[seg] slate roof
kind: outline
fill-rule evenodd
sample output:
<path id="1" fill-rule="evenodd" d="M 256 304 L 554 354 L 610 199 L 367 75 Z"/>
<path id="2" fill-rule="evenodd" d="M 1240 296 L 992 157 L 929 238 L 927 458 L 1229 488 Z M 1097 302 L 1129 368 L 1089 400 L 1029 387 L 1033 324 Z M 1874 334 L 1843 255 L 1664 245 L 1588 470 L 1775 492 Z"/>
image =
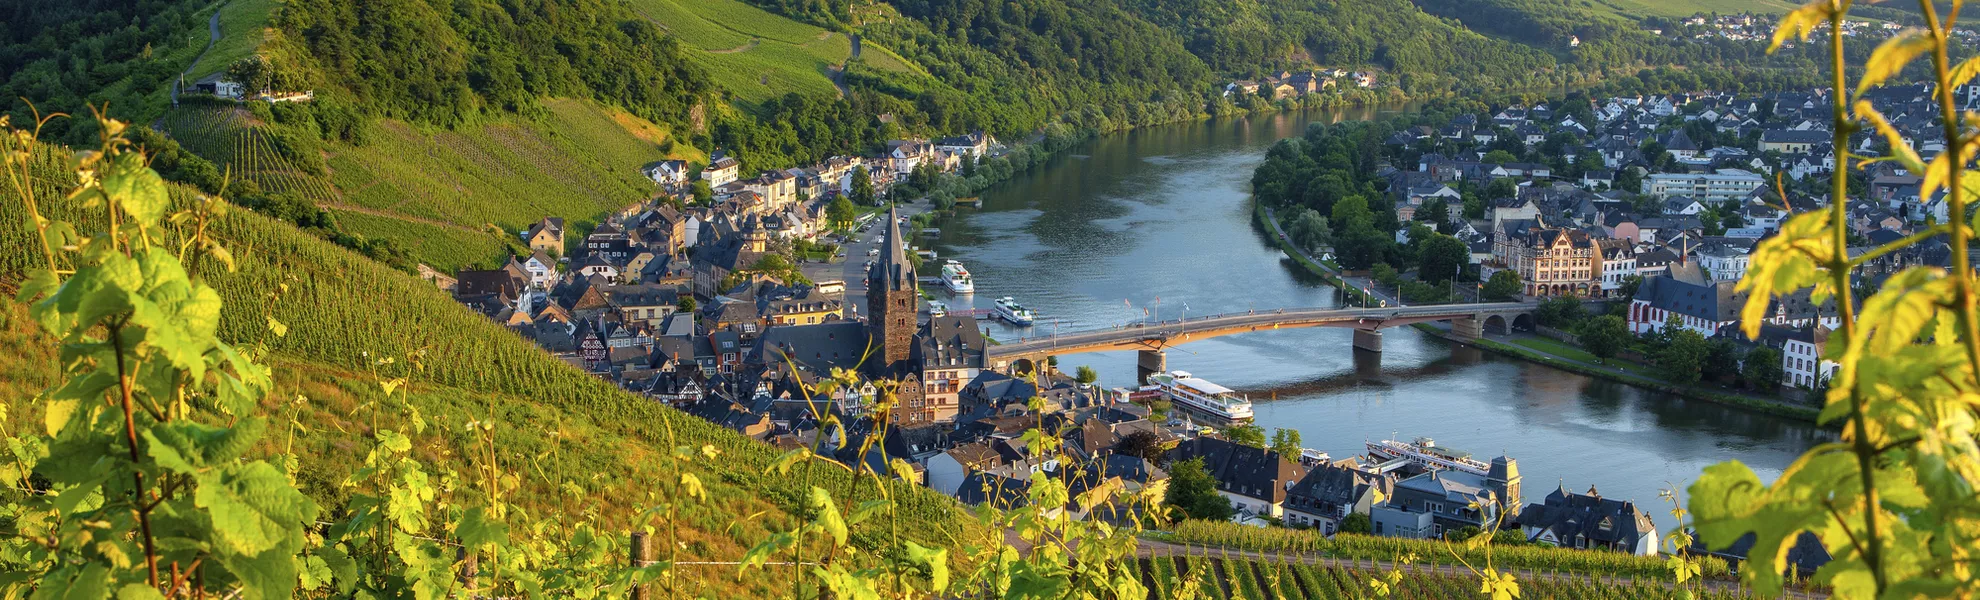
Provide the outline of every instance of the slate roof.
<path id="1" fill-rule="evenodd" d="M 863 323 L 851 320 L 820 324 L 772 327 L 765 331 L 757 342 L 755 355 L 750 362 L 756 364 L 782 364 L 786 358 L 815 373 L 827 373 L 831 368 L 856 369 L 867 351 L 869 337 Z"/>
<path id="2" fill-rule="evenodd" d="M 1724 282 L 1703 285 L 1681 281 L 1671 277 L 1656 276 L 1645 279 L 1637 290 L 1635 300 L 1647 302 L 1652 307 L 1713 322 L 1737 321 L 1740 309 L 1744 304 L 1746 294 L 1735 292 L 1735 282 Z"/>
<path id="3" fill-rule="evenodd" d="M 1174 461 L 1202 458 L 1207 471 L 1219 481 L 1219 490 L 1276 503 L 1285 502 L 1288 488 L 1306 475 L 1306 468 L 1271 451 L 1237 444 L 1226 440 L 1210 437 L 1200 437 L 1183 442 L 1169 452 L 1169 458 Z"/>
<path id="4" fill-rule="evenodd" d="M 1542 503 L 1528 504 L 1517 517 L 1521 527 L 1552 531 L 1557 539 L 1564 542 L 1580 537 L 1609 546 L 1636 547 L 1643 537 L 1657 535 L 1650 516 L 1631 501 L 1603 498 L 1592 485 L 1587 494 L 1568 493 L 1563 486 L 1548 495 Z M 1538 537 L 1537 532 L 1528 537 Z"/>

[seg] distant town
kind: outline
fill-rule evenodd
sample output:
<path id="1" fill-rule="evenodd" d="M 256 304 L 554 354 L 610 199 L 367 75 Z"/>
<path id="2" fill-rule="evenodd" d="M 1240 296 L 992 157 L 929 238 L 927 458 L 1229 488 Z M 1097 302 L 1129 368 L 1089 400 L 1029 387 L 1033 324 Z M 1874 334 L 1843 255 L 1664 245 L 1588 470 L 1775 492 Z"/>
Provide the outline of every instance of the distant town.
<path id="1" fill-rule="evenodd" d="M 948 262 L 939 277 L 913 241 L 925 220 L 902 216 L 934 178 L 972 175 L 1013 150 L 990 136 L 976 133 L 949 138 L 892 141 L 880 155 L 836 157 L 812 167 L 741 175 L 739 158 L 717 151 L 704 166 L 674 159 L 645 166 L 659 193 L 584 230 L 555 215 L 518 232 L 519 253 L 498 269 L 425 274 L 463 303 L 527 337 L 573 366 L 751 437 L 785 448 L 815 447 L 836 460 L 885 472 L 894 458 L 910 463 L 921 483 L 970 503 L 1024 503 L 1033 474 L 1065 478 L 1078 487 L 1117 477 L 1134 489 L 1167 488 L 1174 464 L 1198 465 L 1239 522 L 1407 537 L 1435 537 L 1504 520 L 1531 542 L 1647 555 L 1659 552 L 1656 522 L 1638 500 L 1605 498 L 1593 487 L 1527 496 L 1515 457 L 1478 458 L 1423 439 L 1371 441 L 1367 455 L 1336 458 L 1300 447 L 1297 432 L 1266 433 L 1248 422 L 1249 404 L 1223 388 L 1180 372 L 1160 374 L 1141 388 L 1100 389 L 1090 371 L 1000 369 L 985 359 L 992 342 L 972 317 L 924 300 L 921 284 L 969 285 L 967 269 Z M 1458 300 L 1480 301 L 1488 281 L 1516 280 L 1508 300 L 1588 299 L 1610 302 L 1633 335 L 1655 335 L 1670 328 L 1778 353 L 1780 387 L 1820 389 L 1835 367 L 1817 353 L 1834 320 L 1806 296 L 1783 301 L 1755 342 L 1736 332 L 1748 254 L 1792 213 L 1817 206 L 1820 181 L 1837 168 L 1827 89 L 1746 96 L 1698 93 L 1503 107 L 1397 133 L 1382 143 L 1413 160 L 1379 169 L 1406 239 L 1418 224 L 1464 241 L 1473 295 Z M 1921 195 L 1921 178 L 1889 163 L 1876 163 L 1850 207 L 1854 253 L 1949 218 L 1942 193 Z M 1873 91 L 1895 128 L 1923 156 L 1936 154 L 1929 88 L 1895 86 Z M 1296 95 L 1342 85 L 1377 86 L 1370 74 L 1333 70 L 1230 83 L 1229 93 Z M 1949 254 L 1942 243 L 1877 257 L 1864 274 L 1872 279 L 1910 265 L 1943 263 Z M 1026 450 L 1034 431 L 1058 436 L 1083 466 L 1062 465 Z M 1852 151 L 1869 156 L 1886 150 L 1882 136 L 1850 137 Z M 1966 86 L 1958 95 L 1968 108 L 1980 107 L 1980 86 Z M 851 424 L 843 430 L 821 430 L 821 410 Z"/>

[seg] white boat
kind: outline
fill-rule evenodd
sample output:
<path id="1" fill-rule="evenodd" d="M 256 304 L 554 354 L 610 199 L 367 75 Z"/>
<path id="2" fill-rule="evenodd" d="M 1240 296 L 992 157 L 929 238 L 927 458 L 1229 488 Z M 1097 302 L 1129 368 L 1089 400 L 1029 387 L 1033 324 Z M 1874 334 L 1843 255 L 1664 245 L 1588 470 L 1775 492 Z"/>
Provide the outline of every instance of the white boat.
<path id="1" fill-rule="evenodd" d="M 937 318 L 945 316 L 948 310 L 946 303 L 938 301 L 929 301 L 927 311 L 931 318 Z"/>
<path id="2" fill-rule="evenodd" d="M 1011 297 L 1007 296 L 995 301 L 995 313 L 998 317 L 1017 325 L 1024 326 L 1030 326 L 1035 320 L 1035 314 L 1029 309 L 1022 306 Z"/>
<path id="3" fill-rule="evenodd" d="M 962 263 L 954 260 L 949 260 L 944 265 L 941 272 L 941 279 L 946 288 L 954 293 L 961 294 L 973 293 L 974 289 L 972 276 Z"/>
<path id="4" fill-rule="evenodd" d="M 1437 446 L 1432 438 L 1420 437 L 1409 443 L 1392 440 L 1365 443 L 1370 455 L 1384 460 L 1405 459 L 1427 469 L 1448 469 L 1462 471 L 1482 476 L 1488 475 L 1491 468 L 1489 464 L 1472 459 L 1469 453 Z"/>
<path id="5" fill-rule="evenodd" d="M 1227 421 L 1247 421 L 1253 418 L 1252 405 L 1247 399 L 1230 389 L 1203 379 L 1196 378 L 1186 371 L 1173 371 L 1149 376 L 1150 383 L 1158 389 L 1174 404 Z"/>

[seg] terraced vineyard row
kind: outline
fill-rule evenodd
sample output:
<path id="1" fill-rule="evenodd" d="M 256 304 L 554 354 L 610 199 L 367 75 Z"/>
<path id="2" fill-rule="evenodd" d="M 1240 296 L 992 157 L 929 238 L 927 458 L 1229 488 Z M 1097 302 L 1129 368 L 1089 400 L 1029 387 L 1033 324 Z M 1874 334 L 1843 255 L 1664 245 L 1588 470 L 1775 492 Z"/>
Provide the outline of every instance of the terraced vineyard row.
<path id="1" fill-rule="evenodd" d="M 326 179 L 309 172 L 281 156 L 273 146 L 266 131 L 252 123 L 241 110 L 229 107 L 188 107 L 170 112 L 161 122 L 162 129 L 187 149 L 213 162 L 236 178 L 250 180 L 269 193 L 295 193 L 320 205 L 338 203 L 338 194 Z"/>
<path id="2" fill-rule="evenodd" d="M 1151 588 L 1151 597 L 1174 598 L 1189 596 L 1222 600 L 1356 600 L 1379 597 L 1368 584 L 1386 573 L 1377 569 L 1309 565 L 1197 556 L 1193 557 L 1163 556 L 1138 560 L 1143 583 Z M 1567 576 L 1556 578 L 1525 578 L 1519 581 L 1522 600 L 1674 600 L 1682 597 L 1703 600 L 1743 600 L 1756 597 L 1744 592 L 1703 589 L 1679 590 L 1656 580 L 1609 581 L 1586 577 Z M 1447 600 L 1482 597 L 1477 578 L 1416 566 L 1387 597 L 1398 600 Z"/>

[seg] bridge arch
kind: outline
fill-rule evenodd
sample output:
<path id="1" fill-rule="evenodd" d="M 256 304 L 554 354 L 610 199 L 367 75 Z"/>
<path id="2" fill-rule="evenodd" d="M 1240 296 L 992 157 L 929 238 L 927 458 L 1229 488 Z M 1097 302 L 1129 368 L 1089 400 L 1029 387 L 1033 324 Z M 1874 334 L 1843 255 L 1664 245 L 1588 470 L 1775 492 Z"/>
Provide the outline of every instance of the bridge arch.
<path id="1" fill-rule="evenodd" d="M 1484 321 L 1484 331 L 1489 334 L 1494 333 L 1503 335 L 1510 334 L 1509 324 L 1506 318 L 1500 315 L 1490 315 Z"/>
<path id="2" fill-rule="evenodd" d="M 1025 375 L 1035 372 L 1036 364 L 1031 358 L 1019 358 L 1011 363 L 1012 373 L 1018 375 Z"/>
<path id="3" fill-rule="evenodd" d="M 1515 316 L 1511 323 L 1514 330 L 1519 331 L 1533 331 L 1537 324 L 1534 318 L 1529 314 L 1523 313 Z"/>

